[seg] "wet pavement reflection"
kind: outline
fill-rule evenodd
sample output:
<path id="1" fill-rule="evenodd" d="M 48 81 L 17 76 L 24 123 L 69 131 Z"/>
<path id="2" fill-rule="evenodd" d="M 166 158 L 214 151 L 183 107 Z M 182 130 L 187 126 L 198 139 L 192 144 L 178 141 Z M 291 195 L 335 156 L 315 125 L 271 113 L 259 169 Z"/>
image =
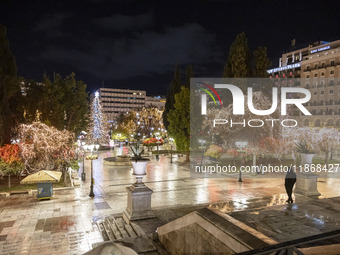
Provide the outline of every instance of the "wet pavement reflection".
<path id="1" fill-rule="evenodd" d="M 246 211 L 235 211 L 230 213 L 230 215 L 271 238 L 279 242 L 287 241 L 323 233 L 339 229 L 340 227 L 340 200 L 339 196 L 334 198 L 318 199 L 303 201 L 295 203 L 270 207 L 252 208 Z M 327 240 L 328 244 L 339 243 L 340 240 Z"/>
<path id="2" fill-rule="evenodd" d="M 47 201 L 37 201 L 34 195 L 22 195 L 0 198 L 0 254 L 16 253 L 21 254 L 81 254 L 91 249 L 93 244 L 101 242 L 102 238 L 95 222 L 107 216 L 120 214 L 125 210 L 127 197 L 126 188 L 136 181 L 132 173 L 131 166 L 116 166 L 104 163 L 103 158 L 126 154 L 127 150 L 123 146 L 121 148 L 115 148 L 116 152 L 112 151 L 98 152 L 99 159 L 93 161 L 93 170 L 95 182 L 94 191 L 95 197 L 91 199 L 88 195 L 90 191 L 90 177 L 91 161 L 85 161 L 86 180 L 82 182 L 80 187 L 70 189 L 56 190 L 52 199 Z M 285 205 L 286 197 L 283 178 L 266 178 L 250 179 L 244 178 L 244 182 L 239 183 L 237 177 L 220 179 L 204 178 L 190 179 L 189 163 L 185 163 L 185 157 L 174 156 L 172 164 L 169 156 L 161 156 L 159 160 L 152 156 L 147 168 L 147 175 L 142 179 L 154 192 L 152 196 L 152 208 L 157 209 L 180 206 L 205 205 L 233 215 L 248 210 L 250 216 L 240 214 L 239 217 L 255 221 L 252 217 L 272 206 L 284 206 L 279 211 L 283 213 L 300 215 L 321 229 L 323 223 L 326 227 L 331 222 L 336 226 L 337 222 L 332 215 L 315 214 L 310 208 L 302 209 L 298 205 L 306 198 L 295 196 L 297 204 Z M 336 179 L 323 179 L 317 184 L 323 199 L 340 195 L 340 181 Z M 82 172 L 83 167 L 81 162 L 79 173 Z"/>

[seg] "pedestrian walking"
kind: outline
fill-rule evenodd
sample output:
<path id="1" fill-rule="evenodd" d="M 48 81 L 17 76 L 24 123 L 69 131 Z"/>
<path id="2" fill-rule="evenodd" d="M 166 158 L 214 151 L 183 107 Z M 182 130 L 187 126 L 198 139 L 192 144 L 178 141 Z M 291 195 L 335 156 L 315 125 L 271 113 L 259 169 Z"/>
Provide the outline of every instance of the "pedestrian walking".
<path id="1" fill-rule="evenodd" d="M 285 187 L 288 197 L 287 203 L 293 203 L 292 195 L 292 191 L 295 183 L 296 183 L 296 175 L 293 170 L 292 167 L 290 167 L 285 177 Z"/>

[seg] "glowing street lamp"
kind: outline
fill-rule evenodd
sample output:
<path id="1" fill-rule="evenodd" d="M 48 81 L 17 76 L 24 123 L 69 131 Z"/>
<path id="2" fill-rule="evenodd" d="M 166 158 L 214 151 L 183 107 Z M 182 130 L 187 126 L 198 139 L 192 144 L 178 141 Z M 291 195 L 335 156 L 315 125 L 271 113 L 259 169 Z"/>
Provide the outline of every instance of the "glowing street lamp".
<path id="1" fill-rule="evenodd" d="M 198 140 L 201 145 L 202 151 L 201 161 L 201 165 L 203 165 L 204 153 L 204 149 L 205 149 L 204 145 L 206 142 L 206 140 L 202 139 L 200 139 Z"/>
<path id="2" fill-rule="evenodd" d="M 99 144 L 91 144 L 86 146 L 87 151 L 91 152 L 91 155 L 86 157 L 87 160 L 91 160 L 91 181 L 90 192 L 89 196 L 92 197 L 94 197 L 93 186 L 94 188 L 93 168 L 93 160 L 98 159 L 98 155 L 92 155 L 93 150 L 94 151 L 97 152 L 100 146 Z"/>
<path id="3" fill-rule="evenodd" d="M 87 146 L 85 142 L 82 142 L 81 145 L 82 145 L 83 155 L 83 166 L 82 171 L 81 178 L 83 181 L 86 180 L 85 165 L 85 160 L 86 148 Z"/>
<path id="4" fill-rule="evenodd" d="M 172 147 L 174 139 L 170 137 L 169 137 L 170 151 L 170 155 L 171 159 L 170 157 L 170 163 L 173 163 L 172 158 L 172 150 L 173 148 Z"/>
<path id="5" fill-rule="evenodd" d="M 236 147 L 238 147 L 241 154 L 241 166 L 243 161 L 242 154 L 245 151 L 242 149 L 248 145 L 248 142 L 238 141 L 239 142 L 235 142 Z M 238 182 L 243 182 L 242 177 L 242 173 L 240 168 L 239 173 L 239 177 Z"/>
<path id="6" fill-rule="evenodd" d="M 157 143 L 157 152 L 156 159 L 159 159 L 159 143 L 160 135 L 159 137 L 160 133 L 158 132 L 154 135 L 156 135 Z"/>

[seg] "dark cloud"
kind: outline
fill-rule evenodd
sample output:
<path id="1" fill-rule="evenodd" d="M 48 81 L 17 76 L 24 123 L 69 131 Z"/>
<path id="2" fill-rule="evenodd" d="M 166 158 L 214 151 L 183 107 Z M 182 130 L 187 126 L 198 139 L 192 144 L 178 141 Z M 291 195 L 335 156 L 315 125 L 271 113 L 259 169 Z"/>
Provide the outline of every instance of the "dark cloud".
<path id="1" fill-rule="evenodd" d="M 207 1 L 197 0 L 149 1 L 123 0 L 85 0 L 80 1 L 60 0 L 56 1 L 41 1 L 37 4 L 32 1 L 0 1 L 0 23 L 7 25 L 11 49 L 16 57 L 19 76 L 40 80 L 43 73 L 51 74 L 57 72 L 64 75 L 74 72 L 92 88 L 103 81 L 110 86 L 121 86 L 122 83 L 135 88 L 139 87 L 153 91 L 161 86 L 164 94 L 172 79 L 175 64 L 184 65 L 193 64 L 195 77 L 218 77 L 222 74 L 230 46 L 236 35 L 244 30 L 248 38 L 251 52 L 259 46 L 266 46 L 274 68 L 283 50 L 289 49 L 291 38 L 296 38 L 297 44 L 306 45 L 310 42 L 324 40 L 328 41 L 340 39 L 337 32 L 338 16 L 338 1 L 299 1 L 285 0 L 273 5 L 265 1 L 227 1 L 211 0 Z"/>
<path id="2" fill-rule="evenodd" d="M 51 16 L 46 16 L 37 22 L 37 23 L 33 29 L 33 32 L 45 32 L 52 31 L 57 28 L 61 26 L 61 25 L 65 20 L 71 16 L 71 14 L 69 13 L 65 13 L 60 12 L 56 13 L 52 13 Z"/>
<path id="3" fill-rule="evenodd" d="M 140 76 L 148 76 L 166 73 L 173 70 L 175 64 L 205 63 L 214 61 L 216 51 L 212 50 L 214 46 L 214 36 L 210 34 L 202 27 L 194 22 L 180 27 L 171 27 L 167 28 L 162 32 L 151 32 L 135 33 L 133 37 L 126 36 L 116 39 L 104 37 L 100 38 L 95 41 L 81 41 L 88 46 L 88 50 L 83 50 L 60 47 L 60 45 L 50 46 L 42 53 L 41 57 L 45 60 L 68 64 L 79 71 L 92 74 L 100 79 L 112 79 L 116 80 Z M 80 40 L 76 43 L 80 44 Z"/>
<path id="4" fill-rule="evenodd" d="M 153 20 L 153 14 L 151 13 L 146 13 L 144 14 L 143 14 L 132 16 L 116 14 L 108 17 L 98 18 L 93 21 L 97 24 L 102 28 L 106 30 L 113 31 L 132 31 L 132 30 L 136 31 L 147 28 L 152 26 Z"/>

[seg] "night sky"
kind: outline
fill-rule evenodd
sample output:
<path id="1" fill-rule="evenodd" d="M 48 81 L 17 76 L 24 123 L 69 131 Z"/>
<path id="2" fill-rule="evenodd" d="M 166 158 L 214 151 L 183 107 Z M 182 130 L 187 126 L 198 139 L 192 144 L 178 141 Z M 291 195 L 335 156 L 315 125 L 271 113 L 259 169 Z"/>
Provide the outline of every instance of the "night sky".
<path id="1" fill-rule="evenodd" d="M 295 38 L 297 46 L 304 46 L 310 42 L 322 40 L 329 41 L 340 39 L 339 30 L 339 13 L 340 1 L 268 1 L 240 0 L 230 1 L 214 0 L 198 1 L 184 0 L 152 1 L 130 0 L 83 0 L 79 1 L 69 0 L 47 1 L 0 0 L 0 22 L 8 27 L 8 36 L 11 48 L 16 57 L 19 75 L 27 79 L 41 80 L 44 73 L 51 75 L 55 72 L 64 75 L 74 72 L 77 78 L 83 80 L 91 91 L 101 87 L 104 82 L 105 87 L 140 89 L 146 90 L 148 94 L 165 94 L 173 76 L 174 66 L 179 63 L 184 71 L 186 65 L 193 64 L 195 77 L 221 77 L 231 43 L 237 34 L 244 31 L 248 37 L 251 51 L 260 46 L 266 46 L 274 67 L 278 66 L 278 59 L 282 52 L 290 48 L 290 41 Z"/>

